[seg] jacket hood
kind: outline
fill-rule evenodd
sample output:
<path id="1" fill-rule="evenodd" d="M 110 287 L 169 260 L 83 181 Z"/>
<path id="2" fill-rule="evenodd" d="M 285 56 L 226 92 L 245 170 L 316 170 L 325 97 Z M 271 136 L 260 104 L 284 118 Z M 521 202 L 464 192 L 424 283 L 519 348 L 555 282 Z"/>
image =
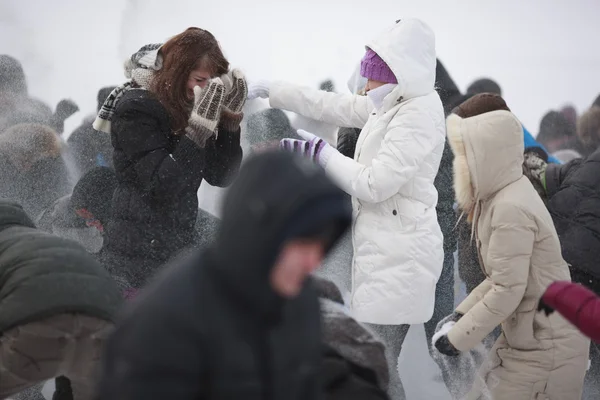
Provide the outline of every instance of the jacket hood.
<path id="1" fill-rule="evenodd" d="M 389 28 L 366 46 L 376 52 L 388 65 L 398 80 L 398 88 L 394 91 L 395 97 L 402 97 L 406 99 L 426 95 L 434 91 L 436 68 L 435 36 L 430 27 L 418 19 L 406 19 L 398 22 Z"/>
<path id="2" fill-rule="evenodd" d="M 471 211 L 476 202 L 486 200 L 499 190 L 522 177 L 523 173 L 522 167 L 524 159 L 523 129 L 519 121 L 510 111 L 498 110 L 463 119 L 454 113 L 447 118 L 447 135 L 454 154 L 454 186 L 458 204 L 464 211 Z"/>
<path id="3" fill-rule="evenodd" d="M 12 226 L 23 226 L 33 228 L 35 228 L 35 225 L 31 219 L 20 205 L 16 203 L 6 200 L 0 200 L 0 231 Z"/>
<path id="4" fill-rule="evenodd" d="M 214 262 L 209 264 L 216 266 L 216 272 L 224 283 L 258 313 L 267 314 L 274 312 L 281 300 L 271 288 L 269 280 L 270 273 L 282 247 L 287 240 L 319 233 L 327 240 L 328 250 L 351 224 L 351 210 L 344 193 L 333 184 L 321 168 L 306 160 L 282 152 L 267 152 L 249 158 L 225 198 L 223 205 L 223 217 L 214 242 L 207 252 Z"/>

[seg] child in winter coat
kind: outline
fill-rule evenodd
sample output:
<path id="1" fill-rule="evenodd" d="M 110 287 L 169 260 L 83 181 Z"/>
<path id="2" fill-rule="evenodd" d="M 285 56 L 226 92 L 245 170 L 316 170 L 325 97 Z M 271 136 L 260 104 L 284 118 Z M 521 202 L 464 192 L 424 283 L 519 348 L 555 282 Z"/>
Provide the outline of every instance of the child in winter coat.
<path id="1" fill-rule="evenodd" d="M 501 97 L 493 94 L 480 94 L 459 106 L 447 120 L 448 136 L 455 156 L 454 165 L 455 190 L 458 204 L 468 217 L 486 278 L 453 313 L 441 321 L 433 341 L 438 351 L 449 356 L 455 356 L 476 346 L 500 323 L 503 331 L 491 352 L 480 381 L 475 384 L 469 398 L 478 399 L 487 389 L 495 400 L 527 400 L 533 398 L 572 399 L 580 398 L 587 364 L 589 341 L 567 321 L 557 314 L 547 316 L 536 311 L 538 302 L 547 286 L 553 281 L 570 279 L 568 267 L 561 255 L 559 240 L 551 217 L 529 180 L 523 174 L 524 151 L 522 126 Z"/>
<path id="2" fill-rule="evenodd" d="M 338 126 L 362 128 L 353 159 L 343 155 L 323 140 L 307 132 L 299 131 L 305 141 L 283 140 L 283 148 L 303 154 L 318 162 L 340 187 L 351 195 L 355 221 L 352 232 L 354 255 L 352 271 L 352 310 L 358 321 L 371 324 L 374 331 L 389 343 L 388 362 L 391 373 L 390 392 L 391 398 L 403 398 L 403 390 L 397 371 L 398 356 L 410 324 L 424 323 L 431 318 L 434 307 L 435 287 L 443 266 L 443 239 L 436 213 L 437 194 L 434 184 L 445 143 L 445 124 L 442 104 L 434 86 L 436 70 L 435 39 L 432 31 L 422 20 L 400 20 L 368 45 L 366 54 L 362 61 L 361 74 L 368 79 L 366 96 L 329 93 L 282 83 L 260 82 L 248 88 L 250 97 L 270 97 L 270 106 L 285 109 Z"/>

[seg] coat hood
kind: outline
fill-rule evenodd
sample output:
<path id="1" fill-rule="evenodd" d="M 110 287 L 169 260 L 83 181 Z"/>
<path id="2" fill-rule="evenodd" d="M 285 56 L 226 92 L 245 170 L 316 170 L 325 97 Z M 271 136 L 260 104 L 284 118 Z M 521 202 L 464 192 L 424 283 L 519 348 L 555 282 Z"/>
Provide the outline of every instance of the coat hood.
<path id="1" fill-rule="evenodd" d="M 389 28 L 366 46 L 376 52 L 388 65 L 398 80 L 398 88 L 394 92 L 396 96 L 406 99 L 425 95 L 434 91 L 436 68 L 435 36 L 430 27 L 418 19 L 406 19 L 398 22 Z"/>
<path id="2" fill-rule="evenodd" d="M 471 211 L 476 202 L 486 200 L 499 190 L 522 177 L 523 173 L 522 168 L 524 157 L 523 129 L 519 121 L 510 111 L 498 110 L 463 119 L 454 113 L 447 118 L 447 133 L 454 155 L 454 185 L 458 204 L 465 211 Z"/>
<path id="3" fill-rule="evenodd" d="M 269 314 L 276 312 L 281 300 L 271 288 L 269 280 L 270 273 L 282 247 L 287 240 L 319 234 L 327 241 L 329 250 L 349 226 L 351 221 L 351 209 L 343 192 L 332 183 L 321 168 L 306 160 L 282 152 L 268 152 L 249 158 L 225 198 L 223 206 L 223 217 L 214 242 L 208 250 L 208 255 L 214 262 L 208 264 L 215 266 L 215 272 L 223 283 L 241 298 L 247 305 L 260 314 Z"/>
<path id="4" fill-rule="evenodd" d="M 35 225 L 31 219 L 24 210 L 21 205 L 10 201 L 4 200 L 0 200 L 0 232 L 9 227 L 14 226 L 23 226 L 31 228 L 35 228 Z"/>

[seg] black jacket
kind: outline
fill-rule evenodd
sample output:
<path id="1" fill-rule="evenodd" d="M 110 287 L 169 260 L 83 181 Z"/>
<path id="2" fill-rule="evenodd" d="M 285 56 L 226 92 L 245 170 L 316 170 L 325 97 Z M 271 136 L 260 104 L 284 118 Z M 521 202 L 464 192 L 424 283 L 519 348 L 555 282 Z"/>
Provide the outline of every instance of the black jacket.
<path id="1" fill-rule="evenodd" d="M 325 394 L 323 399 L 332 400 L 386 400 L 389 398 L 385 392 L 378 387 L 376 375 L 372 370 L 360 366 L 347 360 L 329 346 L 323 344 L 323 364 L 321 374 L 320 374 Z"/>
<path id="2" fill-rule="evenodd" d="M 560 239 L 563 257 L 572 267 L 572 271 L 577 270 L 589 275 L 597 282 L 600 281 L 600 150 L 598 150 L 586 159 L 577 159 L 563 165 L 549 164 L 546 170 L 546 188 L 548 199 L 548 208 L 551 214 Z M 592 289 L 597 290 L 600 286 L 596 283 Z M 590 286 L 588 282 L 579 282 Z"/>
<path id="3" fill-rule="evenodd" d="M 70 155 L 74 162 L 79 176 L 82 176 L 95 167 L 102 166 L 113 167 L 113 148 L 111 142 L 111 136 L 105 133 L 94 130 L 91 120 L 86 120 L 68 137 L 67 142 Z"/>
<path id="4" fill-rule="evenodd" d="M 206 250 L 167 270 L 164 276 L 139 297 L 108 343 L 100 393 L 100 400 L 227 399 L 267 399 L 306 400 L 319 399 L 320 332 L 319 305 L 312 280 L 308 280 L 299 295 L 292 299 L 282 299 L 271 287 L 269 276 L 283 244 L 303 232 L 316 232 L 315 227 L 333 226 L 328 243 L 332 244 L 349 225 L 351 212 L 341 191 L 332 184 L 318 167 L 284 153 L 274 152 L 254 157 L 247 161 L 238 178 L 226 195 L 222 221 L 214 243 Z"/>
<path id="5" fill-rule="evenodd" d="M 204 149 L 199 147 L 185 135 L 176 135 L 171 132 L 169 114 L 151 92 L 139 89 L 127 91 L 118 103 L 112 121 L 112 142 L 114 149 L 114 164 L 118 185 L 113 197 L 112 218 L 107 231 L 108 251 L 124 255 L 165 261 L 181 249 L 195 242 L 194 227 L 198 210 L 197 192 L 203 179 L 213 186 L 226 187 L 237 172 L 241 161 L 240 132 L 226 132 L 220 128 L 218 138 L 209 139 Z"/>
<path id="6" fill-rule="evenodd" d="M 107 320 L 113 320 L 121 304 L 122 297 L 108 273 L 78 244 L 38 230 L 22 208 L 17 204 L 1 201 L 0 206 L 0 333 L 13 327 L 62 313 L 80 313 Z"/>

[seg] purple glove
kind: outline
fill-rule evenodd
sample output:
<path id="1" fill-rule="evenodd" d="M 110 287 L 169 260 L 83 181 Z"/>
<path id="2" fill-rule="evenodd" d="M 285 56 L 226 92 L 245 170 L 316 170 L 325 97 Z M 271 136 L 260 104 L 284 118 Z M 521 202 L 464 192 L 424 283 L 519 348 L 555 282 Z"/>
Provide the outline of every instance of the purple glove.
<path id="1" fill-rule="evenodd" d="M 316 163 L 319 163 L 324 169 L 332 154 L 335 150 L 326 142 L 322 139 L 310 133 L 303 130 L 298 130 L 297 133 L 306 140 L 286 139 L 282 139 L 280 143 L 280 148 L 286 151 L 293 152 L 309 158 Z"/>

